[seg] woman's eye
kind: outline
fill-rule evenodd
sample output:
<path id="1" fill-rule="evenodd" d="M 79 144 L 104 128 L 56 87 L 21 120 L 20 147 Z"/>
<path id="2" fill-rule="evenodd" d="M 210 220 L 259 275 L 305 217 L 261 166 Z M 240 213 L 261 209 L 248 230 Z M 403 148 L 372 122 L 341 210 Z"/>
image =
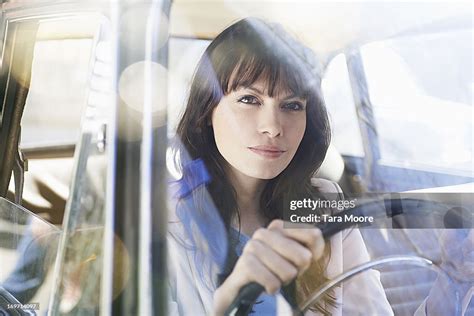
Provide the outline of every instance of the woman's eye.
<path id="1" fill-rule="evenodd" d="M 299 102 L 291 102 L 283 105 L 283 107 L 285 110 L 294 111 L 300 111 L 304 110 L 304 105 Z"/>
<path id="2" fill-rule="evenodd" d="M 259 104 L 259 100 L 255 97 L 250 95 L 246 95 L 238 99 L 239 102 L 246 104 Z"/>

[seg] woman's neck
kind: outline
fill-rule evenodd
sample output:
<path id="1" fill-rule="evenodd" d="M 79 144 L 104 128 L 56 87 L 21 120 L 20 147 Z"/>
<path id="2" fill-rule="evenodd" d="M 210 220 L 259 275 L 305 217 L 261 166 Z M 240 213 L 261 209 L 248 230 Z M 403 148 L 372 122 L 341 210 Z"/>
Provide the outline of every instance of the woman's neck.
<path id="1" fill-rule="evenodd" d="M 230 176 L 230 180 L 236 192 L 236 196 L 239 214 L 240 216 L 240 231 L 249 236 L 250 236 L 259 228 L 265 224 L 265 219 L 261 217 L 260 208 L 260 197 L 267 180 L 259 179 L 250 177 L 231 167 L 233 171 L 228 173 Z M 237 216 L 235 216 L 232 221 L 232 226 L 239 229 L 239 224 Z"/>

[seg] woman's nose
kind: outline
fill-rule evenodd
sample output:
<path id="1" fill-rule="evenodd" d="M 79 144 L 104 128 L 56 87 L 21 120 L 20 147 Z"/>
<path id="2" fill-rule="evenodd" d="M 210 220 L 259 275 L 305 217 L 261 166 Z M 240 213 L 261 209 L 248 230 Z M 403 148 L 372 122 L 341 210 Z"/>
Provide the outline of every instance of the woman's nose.
<path id="1" fill-rule="evenodd" d="M 260 133 L 263 133 L 272 138 L 278 136 L 282 136 L 283 132 L 280 115 L 278 107 L 273 105 L 266 104 L 260 108 L 262 109 L 259 114 L 259 120 L 258 129 Z"/>

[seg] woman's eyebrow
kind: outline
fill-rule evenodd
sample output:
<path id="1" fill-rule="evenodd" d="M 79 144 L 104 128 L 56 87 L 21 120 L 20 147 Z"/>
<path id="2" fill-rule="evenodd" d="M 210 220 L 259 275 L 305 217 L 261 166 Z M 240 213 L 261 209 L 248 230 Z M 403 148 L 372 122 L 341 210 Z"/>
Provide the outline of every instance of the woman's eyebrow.
<path id="1" fill-rule="evenodd" d="M 289 95 L 284 97 L 283 100 L 297 99 L 302 101 L 305 100 L 304 98 L 296 94 L 291 94 Z"/>

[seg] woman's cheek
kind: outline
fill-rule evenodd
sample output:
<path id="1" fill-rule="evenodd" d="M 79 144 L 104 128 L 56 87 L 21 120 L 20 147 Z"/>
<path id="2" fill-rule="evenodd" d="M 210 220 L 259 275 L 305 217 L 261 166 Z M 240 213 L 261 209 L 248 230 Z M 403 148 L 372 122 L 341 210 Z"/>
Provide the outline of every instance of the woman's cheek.
<path id="1" fill-rule="evenodd" d="M 248 129 L 252 127 L 249 123 L 253 117 L 247 112 L 234 106 L 227 106 L 223 112 L 223 124 L 222 128 L 226 130 L 228 134 L 232 134 L 232 140 L 233 144 L 237 144 L 234 142 L 240 142 L 242 139 L 244 134 L 250 130 Z"/>
<path id="2" fill-rule="evenodd" d="M 291 143 L 296 144 L 299 146 L 300 143 L 304 135 L 306 127 L 306 115 L 302 115 L 296 119 L 288 120 L 287 124 L 286 125 L 286 130 L 289 131 Z"/>
<path id="3" fill-rule="evenodd" d="M 246 121 L 246 116 L 234 109 L 225 102 L 221 102 L 214 110 L 212 116 L 212 123 L 214 131 L 214 135 L 217 146 L 222 155 L 226 158 L 227 154 L 232 154 L 239 147 L 235 145 L 243 143 L 243 135 L 248 129 Z M 248 120 L 248 114 L 247 116 L 247 122 Z"/>

